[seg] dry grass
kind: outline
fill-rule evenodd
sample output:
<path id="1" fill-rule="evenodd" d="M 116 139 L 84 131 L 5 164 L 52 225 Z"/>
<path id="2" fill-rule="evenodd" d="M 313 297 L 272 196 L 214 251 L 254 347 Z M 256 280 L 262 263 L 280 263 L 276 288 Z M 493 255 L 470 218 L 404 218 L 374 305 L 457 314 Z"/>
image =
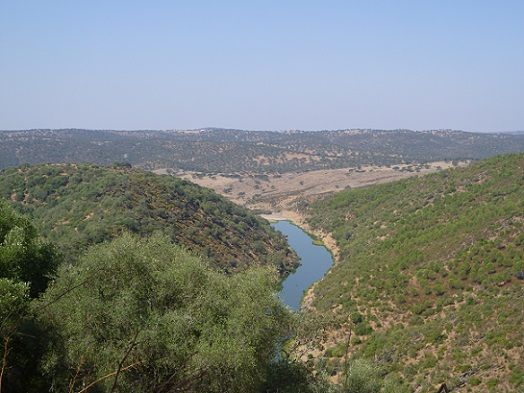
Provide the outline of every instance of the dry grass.
<path id="1" fill-rule="evenodd" d="M 281 174 L 272 173 L 263 176 L 249 173 L 241 173 L 210 175 L 202 173 L 179 171 L 176 175 L 202 186 L 210 188 L 236 203 L 251 209 L 273 213 L 275 218 L 279 215 L 287 219 L 296 219 L 291 212 L 296 211 L 295 206 L 296 202 L 303 198 L 313 198 L 317 196 L 342 190 L 349 187 L 353 188 L 393 181 L 413 176 L 418 176 L 448 168 L 452 166 L 451 162 L 438 161 L 423 166 L 409 165 L 387 166 L 365 166 L 358 168 L 348 168 L 285 173 Z M 155 173 L 167 173 L 166 169 L 159 169 Z M 462 162 L 458 164 L 463 166 L 469 163 Z"/>

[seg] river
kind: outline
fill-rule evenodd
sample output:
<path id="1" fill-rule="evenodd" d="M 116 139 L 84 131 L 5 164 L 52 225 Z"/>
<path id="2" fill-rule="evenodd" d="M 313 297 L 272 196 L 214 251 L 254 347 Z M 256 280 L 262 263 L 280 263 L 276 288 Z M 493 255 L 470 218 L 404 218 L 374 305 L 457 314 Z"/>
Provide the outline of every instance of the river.
<path id="1" fill-rule="evenodd" d="M 313 243 L 314 239 L 302 229 L 288 221 L 278 221 L 271 226 L 284 234 L 287 238 L 289 244 L 295 251 L 300 259 L 300 266 L 293 272 L 288 275 L 282 283 L 282 288 L 279 294 L 282 301 L 294 311 L 299 311 L 304 292 L 314 283 L 322 278 L 333 264 L 333 257 L 326 247 L 321 245 L 317 245 Z"/>

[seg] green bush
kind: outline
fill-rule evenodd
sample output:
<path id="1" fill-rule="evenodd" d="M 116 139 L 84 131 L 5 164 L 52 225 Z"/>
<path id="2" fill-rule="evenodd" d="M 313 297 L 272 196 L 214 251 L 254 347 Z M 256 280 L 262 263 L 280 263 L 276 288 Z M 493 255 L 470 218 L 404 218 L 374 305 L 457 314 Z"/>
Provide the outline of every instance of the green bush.
<path id="1" fill-rule="evenodd" d="M 378 369 L 370 363 L 362 359 L 358 359 L 356 360 L 352 360 L 348 363 L 343 382 L 343 391 L 349 393 L 379 393 L 381 390 L 383 382 L 380 377 Z"/>
<path id="2" fill-rule="evenodd" d="M 49 350 L 45 367 L 55 387 L 60 390 L 72 386 L 78 388 L 94 383 L 98 392 L 110 392 L 115 384 L 119 389 L 137 392 L 148 392 L 160 389 L 220 392 L 239 392 L 252 391 L 263 382 L 265 371 L 273 358 L 276 342 L 288 332 L 290 320 L 286 309 L 274 294 L 278 283 L 276 275 L 265 269 L 251 270 L 228 277 L 209 268 L 204 262 L 159 235 L 145 241 L 127 235 L 106 245 L 93 247 L 75 266 L 65 266 L 60 269 L 58 276 L 41 301 L 40 321 L 54 332 L 54 340 Z M 77 370 L 78 378 L 70 380 Z"/>
<path id="3" fill-rule="evenodd" d="M 334 346 L 329 348 L 325 351 L 325 356 L 330 357 L 335 357 L 340 358 L 344 356 L 346 352 L 346 344 L 342 342 Z"/>

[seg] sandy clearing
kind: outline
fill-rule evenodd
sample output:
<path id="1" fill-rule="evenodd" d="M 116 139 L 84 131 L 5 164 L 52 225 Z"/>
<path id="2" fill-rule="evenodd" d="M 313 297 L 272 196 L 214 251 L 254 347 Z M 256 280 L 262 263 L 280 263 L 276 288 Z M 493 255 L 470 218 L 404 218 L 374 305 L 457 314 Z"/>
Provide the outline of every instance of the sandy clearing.
<path id="1" fill-rule="evenodd" d="M 316 197 L 345 189 L 365 186 L 393 181 L 413 176 L 418 176 L 448 168 L 452 166 L 451 162 L 440 161 L 422 165 L 365 166 L 357 168 L 346 168 L 327 170 L 319 170 L 296 173 L 270 173 L 262 175 L 258 174 L 240 173 L 209 175 L 202 173 L 177 171 L 172 173 L 182 178 L 212 189 L 236 203 L 251 209 L 276 214 L 282 214 L 281 211 L 295 211 L 297 202 L 304 198 Z M 162 169 L 154 172 L 167 174 L 170 170 Z M 460 162 L 460 166 L 468 165 L 468 162 Z"/>

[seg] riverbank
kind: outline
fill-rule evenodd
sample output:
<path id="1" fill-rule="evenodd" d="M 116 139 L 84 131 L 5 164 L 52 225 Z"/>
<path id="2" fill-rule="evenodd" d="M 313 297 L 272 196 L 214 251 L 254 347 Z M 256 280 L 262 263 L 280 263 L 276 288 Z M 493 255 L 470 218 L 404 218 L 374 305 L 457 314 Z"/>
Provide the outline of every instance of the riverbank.
<path id="1" fill-rule="evenodd" d="M 260 216 L 271 222 L 285 221 L 289 221 L 309 234 L 314 238 L 322 240 L 322 245 L 331 253 L 333 260 L 333 264 L 330 269 L 326 272 L 326 275 L 330 273 L 332 267 L 339 262 L 340 251 L 335 240 L 331 234 L 311 228 L 307 222 L 305 216 L 295 211 L 289 210 L 282 210 L 269 214 L 261 214 Z M 314 310 L 313 304 L 315 297 L 315 287 L 319 281 L 315 281 L 306 291 L 302 299 L 301 305 L 301 309 L 306 310 Z"/>
<path id="2" fill-rule="evenodd" d="M 307 222 L 305 216 L 295 211 L 287 210 L 280 210 L 280 211 L 267 214 L 260 214 L 261 217 L 271 222 L 282 221 L 289 221 L 302 229 L 322 241 L 323 245 L 330 251 L 334 258 L 334 262 L 337 263 L 339 257 L 340 251 L 335 240 L 330 233 L 328 233 L 311 228 Z"/>
<path id="3" fill-rule="evenodd" d="M 298 278 L 292 274 L 299 274 L 298 280 L 294 282 L 284 282 L 280 295 L 283 302 L 296 311 L 300 310 L 314 315 L 316 310 L 313 305 L 316 296 L 315 291 L 316 285 L 330 273 L 333 266 L 338 262 L 339 250 L 335 241 L 331 234 L 313 230 L 307 223 L 304 216 L 292 211 L 281 211 L 270 214 L 261 215 L 262 217 L 270 221 L 272 226 L 286 235 L 291 246 L 301 258 L 303 264 L 287 278 L 293 280 Z M 339 336 L 337 332 L 323 331 L 327 335 L 323 340 L 322 344 L 311 347 L 309 342 L 303 342 L 294 348 L 292 356 L 297 360 L 305 363 L 312 359 L 317 359 L 325 355 L 325 348 L 333 347 L 339 342 L 346 340 L 346 336 Z M 338 375 L 333 375 L 329 377 L 332 383 L 338 383 Z M 323 250 L 324 255 L 317 254 L 319 249 Z M 329 266 L 325 266 L 325 261 L 329 259 Z M 312 274 L 316 276 L 308 282 Z M 302 238 L 302 241 L 298 241 L 297 236 Z"/>
<path id="4" fill-rule="evenodd" d="M 313 285 L 324 277 L 334 263 L 334 259 L 328 248 L 323 244 L 319 244 L 311 234 L 289 220 L 280 220 L 271 224 L 272 227 L 286 236 L 290 247 L 296 252 L 300 259 L 300 266 L 293 272 L 286 276 L 282 282 L 282 287 L 279 294 L 283 302 L 293 310 L 298 311 L 302 309 L 303 301 L 305 292 Z"/>

